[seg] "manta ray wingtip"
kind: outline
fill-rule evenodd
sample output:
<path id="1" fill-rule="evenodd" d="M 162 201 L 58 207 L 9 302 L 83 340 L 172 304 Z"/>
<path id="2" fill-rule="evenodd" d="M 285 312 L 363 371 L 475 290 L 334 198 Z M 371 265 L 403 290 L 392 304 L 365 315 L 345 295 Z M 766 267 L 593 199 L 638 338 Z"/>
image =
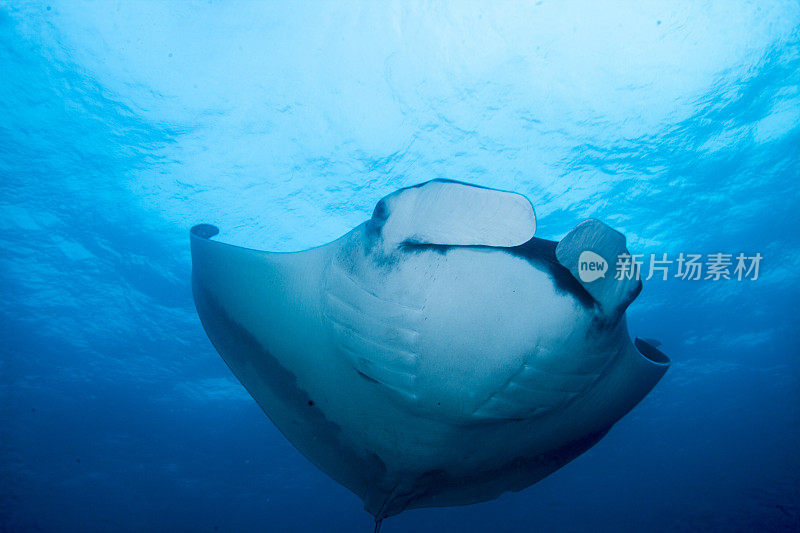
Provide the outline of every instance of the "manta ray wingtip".
<path id="1" fill-rule="evenodd" d="M 659 349 L 660 342 L 649 339 L 636 337 L 634 341 L 634 344 L 639 353 L 647 359 L 647 360 L 655 365 L 667 367 L 671 364 L 670 358 Z"/>
<path id="2" fill-rule="evenodd" d="M 190 234 L 193 236 L 205 239 L 208 239 L 218 234 L 219 232 L 219 228 L 213 225 L 209 224 L 199 224 L 191 227 Z"/>

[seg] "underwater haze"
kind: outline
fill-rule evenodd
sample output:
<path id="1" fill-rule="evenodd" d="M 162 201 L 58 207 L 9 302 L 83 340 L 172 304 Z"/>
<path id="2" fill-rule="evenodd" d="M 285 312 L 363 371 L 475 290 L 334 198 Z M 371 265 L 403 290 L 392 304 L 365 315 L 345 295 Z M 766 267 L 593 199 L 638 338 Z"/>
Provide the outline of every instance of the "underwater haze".
<path id="1" fill-rule="evenodd" d="M 659 385 L 593 448 L 547 478 L 522 491 L 472 506 L 409 511 L 384 521 L 382 532 L 655 531 L 800 531 L 800 135 L 800 5 L 796 1 L 492 2 L 303 2 L 51 2 L 0 2 L 0 518 L 0 532 L 185 531 L 370 532 L 374 522 L 358 498 L 314 467 L 281 435 L 224 364 L 203 331 L 192 300 L 189 228 L 198 222 L 219 225 L 223 241 L 256 248 L 291 252 L 327 243 L 369 218 L 377 200 L 399 188 L 442 177 L 522 193 L 535 205 L 538 237 L 559 239 L 585 218 L 598 218 L 627 235 L 630 252 L 650 258 L 731 254 L 730 276 L 687 279 L 672 262 L 666 281 L 657 270 L 627 312 L 631 334 L 658 340 L 673 363 Z M 758 269 L 737 280 L 736 256 L 761 257 Z"/>

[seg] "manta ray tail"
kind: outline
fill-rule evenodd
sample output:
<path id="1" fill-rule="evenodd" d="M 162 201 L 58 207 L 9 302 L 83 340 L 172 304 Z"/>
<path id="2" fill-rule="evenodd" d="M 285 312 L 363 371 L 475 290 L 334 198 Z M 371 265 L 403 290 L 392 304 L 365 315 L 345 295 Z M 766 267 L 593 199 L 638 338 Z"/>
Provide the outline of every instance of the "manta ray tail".
<path id="1" fill-rule="evenodd" d="M 626 240 L 624 235 L 597 220 L 589 219 L 578 225 L 559 242 L 556 248 L 556 256 L 559 262 L 571 272 L 598 304 L 601 312 L 610 321 L 615 321 L 620 318 L 628 306 L 640 293 L 642 286 L 639 276 L 639 267 L 633 261 L 626 247 Z"/>

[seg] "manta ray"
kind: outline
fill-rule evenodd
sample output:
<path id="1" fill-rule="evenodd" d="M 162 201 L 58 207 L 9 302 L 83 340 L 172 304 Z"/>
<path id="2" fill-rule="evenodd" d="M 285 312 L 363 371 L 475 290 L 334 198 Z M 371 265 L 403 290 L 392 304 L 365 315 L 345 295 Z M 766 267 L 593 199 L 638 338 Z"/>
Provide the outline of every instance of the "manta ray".
<path id="1" fill-rule="evenodd" d="M 546 477 L 594 445 L 653 388 L 669 367 L 669 360 L 653 343 L 628 337 L 625 310 L 642 289 L 638 276 L 616 276 L 609 272 L 581 277 L 581 253 L 590 252 L 597 269 L 627 253 L 625 236 L 597 220 L 585 220 L 558 242 L 534 237 L 536 222 L 533 206 L 524 195 L 448 180 L 435 180 L 394 192 L 378 201 L 371 218 L 331 243 L 301 252 L 277 253 L 244 248 L 214 241 L 218 228 L 204 223 L 191 228 L 192 284 L 197 311 L 210 340 L 240 382 L 289 441 L 316 466 L 360 497 L 380 528 L 381 520 L 411 508 L 464 505 L 490 500 L 507 491 L 519 491 Z"/>

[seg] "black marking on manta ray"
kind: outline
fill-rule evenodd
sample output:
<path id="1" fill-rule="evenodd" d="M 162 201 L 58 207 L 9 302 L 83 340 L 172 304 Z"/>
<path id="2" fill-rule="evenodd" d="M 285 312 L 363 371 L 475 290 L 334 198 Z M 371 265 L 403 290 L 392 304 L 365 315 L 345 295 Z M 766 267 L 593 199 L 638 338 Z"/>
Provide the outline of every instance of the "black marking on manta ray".
<path id="1" fill-rule="evenodd" d="M 499 250 L 524 259 L 533 265 L 545 268 L 550 275 L 557 289 L 573 296 L 586 308 L 592 308 L 596 305 L 596 301 L 572 274 L 569 270 L 558 262 L 555 252 L 558 242 L 534 237 L 527 242 L 515 247 L 495 247 L 480 245 L 443 245 L 413 242 L 409 240 L 404 241 L 399 245 L 402 250 L 415 253 L 429 251 L 444 255 L 453 248 L 467 248 Z"/>
<path id="2" fill-rule="evenodd" d="M 265 382 L 287 406 L 293 406 L 303 417 L 301 424 L 308 428 L 313 428 L 315 439 L 327 441 L 343 462 L 357 466 L 349 470 L 363 474 L 359 483 L 361 490 L 367 490 L 378 485 L 386 475 L 387 469 L 383 460 L 375 453 L 359 454 L 343 441 L 341 427 L 327 418 L 322 410 L 311 398 L 307 392 L 298 386 L 296 376 L 282 365 L 278 361 L 252 334 L 230 317 L 193 273 L 192 280 L 194 299 L 202 324 L 213 344 L 233 373 L 238 377 L 233 363 L 256 367 L 259 378 Z M 265 406 L 260 406 L 268 416 Z M 335 474 L 328 474 L 335 479 Z M 349 487 L 355 492 L 356 487 Z"/>
<path id="3" fill-rule="evenodd" d="M 402 242 L 401 242 L 399 246 L 401 250 L 413 253 L 419 253 L 429 251 L 444 255 L 453 248 L 484 248 L 489 249 L 492 247 L 484 246 L 475 246 L 453 245 L 444 245 L 425 243 L 421 243 L 408 239 Z"/>
<path id="4" fill-rule="evenodd" d="M 496 482 L 499 477 L 512 483 L 510 490 L 515 492 L 525 489 L 568 463 L 592 447 L 604 437 L 612 427 L 609 427 L 592 433 L 569 443 L 559 448 L 530 457 L 520 456 L 500 467 L 486 472 L 476 472 L 468 476 L 453 476 L 441 469 L 431 470 L 420 475 L 411 485 L 418 488 L 403 494 L 393 494 L 384 504 L 381 513 L 385 518 L 415 507 L 414 502 L 428 498 L 441 498 L 441 505 L 446 506 L 449 498 L 448 493 L 456 493 L 463 488 L 488 483 L 494 485 L 496 491 L 495 498 L 507 490 L 505 482 Z"/>
<path id="5" fill-rule="evenodd" d="M 558 262 L 555 251 L 558 242 L 534 237 L 525 243 L 508 249 L 512 254 L 547 268 L 557 287 L 561 290 L 575 296 L 581 304 L 588 308 L 594 307 L 596 303 L 594 299 L 569 270 Z"/>
<path id="6" fill-rule="evenodd" d="M 357 370 L 357 374 L 371 383 L 379 384 L 381 383 L 377 380 L 364 373 L 360 370 Z"/>
<path id="7" fill-rule="evenodd" d="M 389 210 L 386 204 L 385 200 L 382 199 L 377 202 L 372 214 L 371 221 L 375 222 L 377 226 L 382 226 L 384 222 L 388 219 L 389 214 Z"/>
<path id="8" fill-rule="evenodd" d="M 388 219 L 389 213 L 384 200 L 380 200 L 376 205 L 372 216 L 364 225 L 366 237 L 367 237 L 369 241 L 377 240 L 381 235 L 382 229 Z"/>

